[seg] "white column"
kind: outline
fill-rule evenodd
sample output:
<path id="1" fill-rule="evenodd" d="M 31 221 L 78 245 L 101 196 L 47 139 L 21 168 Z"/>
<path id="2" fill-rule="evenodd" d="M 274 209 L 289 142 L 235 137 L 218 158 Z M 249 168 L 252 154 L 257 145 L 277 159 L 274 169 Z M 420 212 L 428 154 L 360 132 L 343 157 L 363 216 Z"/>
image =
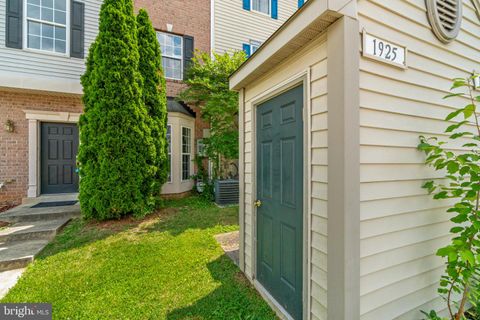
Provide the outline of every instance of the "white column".
<path id="1" fill-rule="evenodd" d="M 38 145 L 39 131 L 39 122 L 34 119 L 29 119 L 28 122 L 28 189 L 27 196 L 30 198 L 38 197 L 40 189 L 38 186 L 38 169 L 39 163 L 38 159 L 39 149 Z"/>

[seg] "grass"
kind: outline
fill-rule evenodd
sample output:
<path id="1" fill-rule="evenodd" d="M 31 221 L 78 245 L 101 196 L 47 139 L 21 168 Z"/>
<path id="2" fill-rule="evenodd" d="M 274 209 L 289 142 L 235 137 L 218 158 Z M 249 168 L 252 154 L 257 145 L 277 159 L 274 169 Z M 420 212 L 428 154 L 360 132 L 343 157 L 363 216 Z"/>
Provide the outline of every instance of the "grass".
<path id="1" fill-rule="evenodd" d="M 126 219 L 117 222 L 97 223 L 87 223 L 79 219 L 74 221 L 44 250 L 36 261 L 30 265 L 18 283 L 1 302 L 44 302 L 53 303 L 53 319 L 170 319 L 275 319 L 273 312 L 254 290 L 232 262 L 224 255 L 222 250 L 213 238 L 215 234 L 238 230 L 238 208 L 219 208 L 195 197 L 183 200 L 167 201 L 165 209 L 141 221 Z"/>

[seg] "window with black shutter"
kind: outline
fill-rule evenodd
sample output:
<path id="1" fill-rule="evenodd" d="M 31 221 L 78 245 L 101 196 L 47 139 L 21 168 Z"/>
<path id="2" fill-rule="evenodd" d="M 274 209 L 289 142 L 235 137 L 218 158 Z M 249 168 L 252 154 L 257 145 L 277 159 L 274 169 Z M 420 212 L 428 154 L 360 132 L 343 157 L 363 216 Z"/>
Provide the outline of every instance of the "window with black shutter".
<path id="1" fill-rule="evenodd" d="M 58 54 L 68 54 L 72 57 L 84 59 L 84 19 L 85 3 L 71 0 L 39 1 L 41 0 L 7 0 L 6 5 L 6 46 L 12 48 L 21 49 L 24 47 L 33 50 L 37 50 L 50 52 Z M 67 33 L 70 33 L 70 43 L 68 43 Z M 70 52 L 68 52 L 68 45 L 70 45 Z M 70 30 L 66 27 L 70 24 Z"/>
<path id="2" fill-rule="evenodd" d="M 157 31 L 157 39 L 159 42 L 162 54 L 162 64 L 165 76 L 167 79 L 178 80 L 183 80 L 183 51 L 184 53 L 183 44 L 183 37 L 178 35 Z"/>

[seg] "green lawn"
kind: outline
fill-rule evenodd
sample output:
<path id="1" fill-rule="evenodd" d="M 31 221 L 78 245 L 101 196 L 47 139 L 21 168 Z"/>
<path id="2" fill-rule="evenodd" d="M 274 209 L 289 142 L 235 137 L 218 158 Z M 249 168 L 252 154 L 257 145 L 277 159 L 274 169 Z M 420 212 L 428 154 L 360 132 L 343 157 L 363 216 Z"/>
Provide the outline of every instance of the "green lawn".
<path id="1" fill-rule="evenodd" d="M 49 245 L 35 262 L 30 265 L 18 283 L 1 302 L 48 302 L 53 304 L 53 319 L 276 319 L 271 310 L 252 288 L 233 263 L 224 254 L 212 235 L 238 229 L 237 215 L 238 207 L 221 209 L 196 198 L 165 202 L 166 209 L 140 222 L 130 219 L 118 222 L 100 223 L 87 223 L 76 219 Z"/>

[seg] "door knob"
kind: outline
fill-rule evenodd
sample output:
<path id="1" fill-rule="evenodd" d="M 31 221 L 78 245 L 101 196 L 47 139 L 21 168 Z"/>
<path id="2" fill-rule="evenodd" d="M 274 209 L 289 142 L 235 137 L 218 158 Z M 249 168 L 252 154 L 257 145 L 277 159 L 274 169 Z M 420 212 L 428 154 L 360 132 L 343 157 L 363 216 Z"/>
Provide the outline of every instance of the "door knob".
<path id="1" fill-rule="evenodd" d="M 255 207 L 259 208 L 260 207 L 262 206 L 262 202 L 259 200 L 258 200 L 254 202 Z"/>

